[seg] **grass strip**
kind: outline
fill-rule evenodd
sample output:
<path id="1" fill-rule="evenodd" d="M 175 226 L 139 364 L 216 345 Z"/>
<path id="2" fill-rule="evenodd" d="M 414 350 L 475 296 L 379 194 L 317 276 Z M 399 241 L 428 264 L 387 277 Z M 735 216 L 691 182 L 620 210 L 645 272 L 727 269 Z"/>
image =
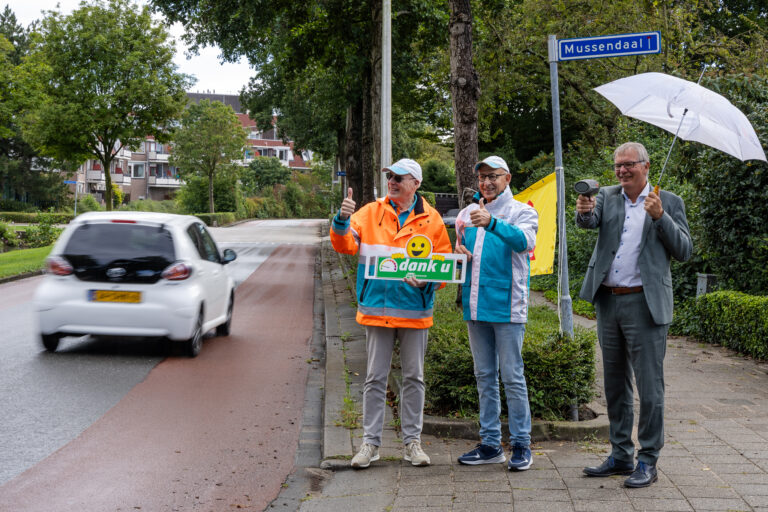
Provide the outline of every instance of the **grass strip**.
<path id="1" fill-rule="evenodd" d="M 28 249 L 15 250 L 4 253 L 0 253 L 0 278 L 9 277 L 29 272 L 33 272 L 43 268 L 45 261 L 53 246 L 49 245 L 44 247 Z"/>

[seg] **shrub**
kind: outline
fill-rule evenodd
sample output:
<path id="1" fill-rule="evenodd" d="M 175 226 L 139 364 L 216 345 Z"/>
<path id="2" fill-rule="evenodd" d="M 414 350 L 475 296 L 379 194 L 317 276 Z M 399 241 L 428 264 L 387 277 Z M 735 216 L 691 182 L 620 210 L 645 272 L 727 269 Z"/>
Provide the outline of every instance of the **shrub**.
<path id="1" fill-rule="evenodd" d="M 0 212 L 0 221 L 4 222 L 27 223 L 33 224 L 40 222 L 40 213 L 18 212 Z M 61 213 L 46 213 L 51 222 L 57 224 L 65 224 L 72 220 L 73 215 L 70 213 L 59 212 Z"/>
<path id="2" fill-rule="evenodd" d="M 54 226 L 56 219 L 56 215 L 49 213 L 40 213 L 38 216 L 39 223 L 36 225 L 31 225 L 27 228 L 24 243 L 28 248 L 33 248 L 44 247 L 52 244 L 56 241 L 63 230 Z"/>
<path id="3" fill-rule="evenodd" d="M 0 245 L 11 247 L 16 247 L 19 245 L 19 241 L 15 231 L 11 227 L 4 223 L 0 222 Z"/>
<path id="4" fill-rule="evenodd" d="M 177 206 L 173 200 L 165 200 L 161 201 L 146 199 L 139 199 L 128 203 L 121 206 L 120 210 L 129 211 L 143 211 L 167 213 L 178 213 Z"/>
<path id="5" fill-rule="evenodd" d="M 722 345 L 747 355 L 760 359 L 768 359 L 768 297 L 748 295 L 744 293 L 731 291 L 719 291 L 700 296 L 685 303 L 679 310 L 672 328 L 673 332 L 690 335 L 704 342 Z"/>
<path id="6" fill-rule="evenodd" d="M 80 213 L 84 213 L 92 211 L 100 211 L 104 209 L 101 205 L 92 195 L 89 194 L 84 196 L 78 200 L 78 204 L 77 211 Z"/>
<path id="7" fill-rule="evenodd" d="M 550 419 L 564 419 L 571 403 L 576 400 L 580 405 L 591 400 L 594 380 L 594 345 L 597 337 L 593 331 L 577 328 L 573 340 L 562 337 L 559 332 L 557 315 L 547 307 L 530 307 L 523 350 L 523 356 L 532 416 Z M 450 285 L 437 293 L 434 325 L 430 331 L 430 339 L 425 362 L 426 406 L 429 413 L 451 416 L 467 416 L 477 414 L 478 400 L 471 352 L 469 347 L 467 329 L 460 310 L 455 304 L 456 290 L 455 285 Z M 503 402 L 502 409 L 507 410 Z"/>
<path id="8" fill-rule="evenodd" d="M 202 220 L 207 226 L 212 226 L 215 219 L 217 226 L 227 225 L 235 222 L 236 216 L 234 212 L 220 212 L 211 214 L 209 213 L 199 213 L 194 215 Z"/>

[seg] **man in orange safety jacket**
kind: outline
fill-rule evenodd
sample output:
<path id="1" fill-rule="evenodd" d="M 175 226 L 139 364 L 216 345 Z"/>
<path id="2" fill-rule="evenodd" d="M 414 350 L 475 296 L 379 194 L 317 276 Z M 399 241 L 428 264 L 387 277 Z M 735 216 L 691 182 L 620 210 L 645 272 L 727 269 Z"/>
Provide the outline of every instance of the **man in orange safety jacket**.
<path id="1" fill-rule="evenodd" d="M 367 373 L 363 391 L 363 443 L 350 464 L 355 468 L 365 468 L 380 457 L 378 451 L 382 438 L 387 382 L 395 339 L 399 339 L 403 382 L 400 403 L 401 426 L 405 451 L 404 458 L 415 466 L 429 466 L 430 460 L 421 447 L 420 438 L 422 429 L 425 385 L 423 375 L 428 329 L 433 323 L 432 315 L 435 290 L 444 285 L 420 281 L 412 277 L 400 281 L 365 278 L 366 258 L 370 256 L 391 256 L 398 253 L 416 258 L 428 257 L 432 253 L 449 253 L 453 250 L 440 214 L 416 192 L 422 181 L 422 170 L 418 163 L 410 159 L 403 159 L 381 170 L 387 173 L 388 194 L 385 198 L 366 204 L 356 212 L 351 187 L 332 223 L 330 238 L 335 251 L 347 254 L 359 254 L 357 278 L 357 321 L 366 328 Z"/>

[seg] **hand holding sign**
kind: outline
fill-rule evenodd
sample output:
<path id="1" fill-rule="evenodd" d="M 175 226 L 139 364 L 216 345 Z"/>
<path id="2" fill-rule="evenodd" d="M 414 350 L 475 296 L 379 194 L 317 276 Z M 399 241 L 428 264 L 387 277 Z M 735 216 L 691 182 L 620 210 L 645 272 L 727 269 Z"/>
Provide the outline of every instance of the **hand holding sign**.
<path id="1" fill-rule="evenodd" d="M 485 198 L 482 198 L 479 202 L 479 208 L 475 209 L 470 212 L 470 219 L 474 227 L 486 227 L 490 224 L 491 218 L 490 214 L 485 207 Z"/>
<path id="2" fill-rule="evenodd" d="M 350 186 L 348 189 L 348 194 L 346 198 L 342 202 L 339 214 L 340 219 L 345 220 L 347 219 L 354 213 L 356 204 L 353 198 L 353 190 Z"/>

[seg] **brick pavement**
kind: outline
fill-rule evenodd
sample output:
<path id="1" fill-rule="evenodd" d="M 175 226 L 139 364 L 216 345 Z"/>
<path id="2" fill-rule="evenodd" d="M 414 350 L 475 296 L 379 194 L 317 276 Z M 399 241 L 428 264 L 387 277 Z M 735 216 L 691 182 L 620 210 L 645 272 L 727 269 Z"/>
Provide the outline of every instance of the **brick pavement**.
<path id="1" fill-rule="evenodd" d="M 665 362 L 666 396 L 665 446 L 658 464 L 659 481 L 646 489 L 627 489 L 622 486 L 623 477 L 589 478 L 582 475 L 582 467 L 599 463 L 610 450 L 607 441 L 591 438 L 579 442 L 544 440 L 533 444 L 534 463 L 530 471 L 512 473 L 503 465 L 469 467 L 456 464 L 456 457 L 474 446 L 475 441 L 424 436 L 422 442 L 434 465 L 420 469 L 402 461 L 402 444 L 394 427 L 387 422 L 380 460 L 365 470 L 350 470 L 348 460 L 360 444 L 361 432 L 336 426 L 338 396 L 329 396 L 328 388 L 345 389 L 329 381 L 342 379 L 345 363 L 350 372 L 350 391 L 359 400 L 364 369 L 364 336 L 354 320 L 351 290 L 344 281 L 337 260 L 325 241 L 323 266 L 326 303 L 326 330 L 347 359 L 333 367 L 326 366 L 326 410 L 323 467 L 334 471 L 322 487 L 311 492 L 301 501 L 301 512 L 388 511 L 444 510 L 449 511 L 594 511 L 639 510 L 696 511 L 715 510 L 768 512 L 768 364 L 756 362 L 725 349 L 684 338 L 670 338 Z"/>

